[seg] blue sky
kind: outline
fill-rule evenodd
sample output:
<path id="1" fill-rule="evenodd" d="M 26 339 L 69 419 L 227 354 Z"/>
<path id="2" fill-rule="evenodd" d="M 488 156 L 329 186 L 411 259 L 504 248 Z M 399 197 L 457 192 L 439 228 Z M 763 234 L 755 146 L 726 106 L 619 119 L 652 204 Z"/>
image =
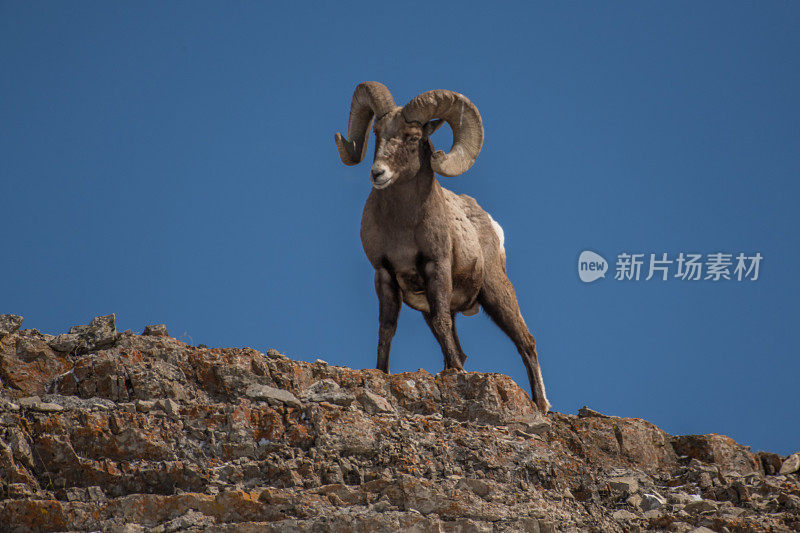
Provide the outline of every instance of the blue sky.
<path id="1" fill-rule="evenodd" d="M 120 331 L 164 322 L 175 337 L 212 346 L 275 347 L 295 358 L 362 368 L 374 366 L 378 310 L 370 268 L 358 240 L 361 211 L 369 190 L 368 165 L 342 166 L 333 143 L 333 133 L 345 130 L 352 91 L 361 80 L 381 80 L 402 104 L 425 90 L 441 88 L 463 92 L 480 108 L 486 132 L 483 150 L 472 169 L 460 177 L 439 179 L 445 187 L 474 196 L 505 228 L 509 270 L 527 322 L 535 336 L 553 409 L 574 414 L 582 404 L 608 414 L 645 418 L 674 434 L 722 432 L 749 446 L 787 454 L 800 448 L 797 329 L 800 139 L 800 6 L 792 2 L 654 2 L 471 4 L 461 8 L 429 3 L 347 5 L 343 4 L 211 3 L 1 2 L 0 7 L 0 215 L 3 239 L 0 267 L 0 313 L 22 314 L 26 327 L 56 334 L 100 314 L 116 313 Z M 619 253 L 762 253 L 758 281 L 615 281 L 612 275 L 587 285 L 577 278 L 577 255 L 588 248 L 614 263 Z M 512 344 L 484 315 L 457 320 L 469 370 L 505 372 L 528 390 L 524 367 Z M 389 363 L 392 371 L 442 369 L 442 354 L 419 314 L 404 307 Z M 449 148 L 450 132 L 444 128 L 433 137 L 437 147 Z"/>

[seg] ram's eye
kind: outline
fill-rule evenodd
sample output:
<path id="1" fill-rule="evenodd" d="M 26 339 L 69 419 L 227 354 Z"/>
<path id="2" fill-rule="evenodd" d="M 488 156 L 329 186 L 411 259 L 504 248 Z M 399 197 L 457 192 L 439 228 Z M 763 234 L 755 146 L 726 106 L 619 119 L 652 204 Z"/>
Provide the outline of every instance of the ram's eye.
<path id="1" fill-rule="evenodd" d="M 420 138 L 419 136 L 413 135 L 412 136 L 408 136 L 406 139 L 406 142 L 410 144 L 414 144 L 418 142 L 419 142 Z"/>

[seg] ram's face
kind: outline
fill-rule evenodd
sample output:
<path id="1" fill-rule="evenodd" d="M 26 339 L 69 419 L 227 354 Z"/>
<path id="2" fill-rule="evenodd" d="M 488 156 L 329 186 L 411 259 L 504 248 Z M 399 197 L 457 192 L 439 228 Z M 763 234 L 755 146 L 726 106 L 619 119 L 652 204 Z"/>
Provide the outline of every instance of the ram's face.
<path id="1" fill-rule="evenodd" d="M 381 189 L 388 187 L 393 183 L 415 176 L 421 168 L 423 155 L 429 155 L 429 150 L 425 150 L 428 140 L 423 127 L 419 124 L 406 122 L 399 109 L 375 121 L 374 127 L 375 141 L 375 155 L 369 178 L 374 188 Z"/>

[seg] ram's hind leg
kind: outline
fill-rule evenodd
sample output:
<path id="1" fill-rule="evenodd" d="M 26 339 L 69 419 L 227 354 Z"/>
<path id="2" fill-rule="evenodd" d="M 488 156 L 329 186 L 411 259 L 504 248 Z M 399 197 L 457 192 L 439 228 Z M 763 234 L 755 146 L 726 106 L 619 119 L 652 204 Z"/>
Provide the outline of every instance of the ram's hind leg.
<path id="1" fill-rule="evenodd" d="M 546 395 L 533 336 L 529 331 L 520 312 L 514 288 L 504 274 L 499 276 L 487 276 L 478 297 L 478 301 L 492 319 L 513 341 L 526 367 L 532 394 L 532 399 L 542 413 L 546 413 L 550 407 Z"/>

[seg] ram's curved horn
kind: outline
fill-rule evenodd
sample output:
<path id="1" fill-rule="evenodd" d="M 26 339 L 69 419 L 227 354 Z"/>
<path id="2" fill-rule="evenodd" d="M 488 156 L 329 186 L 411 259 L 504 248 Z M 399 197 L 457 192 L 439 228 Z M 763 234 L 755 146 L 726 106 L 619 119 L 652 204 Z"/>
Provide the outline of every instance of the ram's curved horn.
<path id="1" fill-rule="evenodd" d="M 448 177 L 460 175 L 471 167 L 481 150 L 484 133 L 481 117 L 476 106 L 462 94 L 447 90 L 432 90 L 421 94 L 410 101 L 403 109 L 403 115 L 406 121 L 419 123 L 423 125 L 435 118 L 443 119 L 449 124 L 453 132 L 453 145 L 449 153 L 438 150 L 433 153 L 431 162 L 434 172 Z"/>
<path id="2" fill-rule="evenodd" d="M 353 94 L 348 125 L 348 139 L 344 138 L 340 133 L 336 133 L 335 140 L 342 162 L 347 165 L 356 165 L 364 159 L 366 150 L 368 133 L 373 116 L 381 117 L 396 107 L 393 97 L 387 88 L 379 82 L 369 81 L 358 85 Z"/>

